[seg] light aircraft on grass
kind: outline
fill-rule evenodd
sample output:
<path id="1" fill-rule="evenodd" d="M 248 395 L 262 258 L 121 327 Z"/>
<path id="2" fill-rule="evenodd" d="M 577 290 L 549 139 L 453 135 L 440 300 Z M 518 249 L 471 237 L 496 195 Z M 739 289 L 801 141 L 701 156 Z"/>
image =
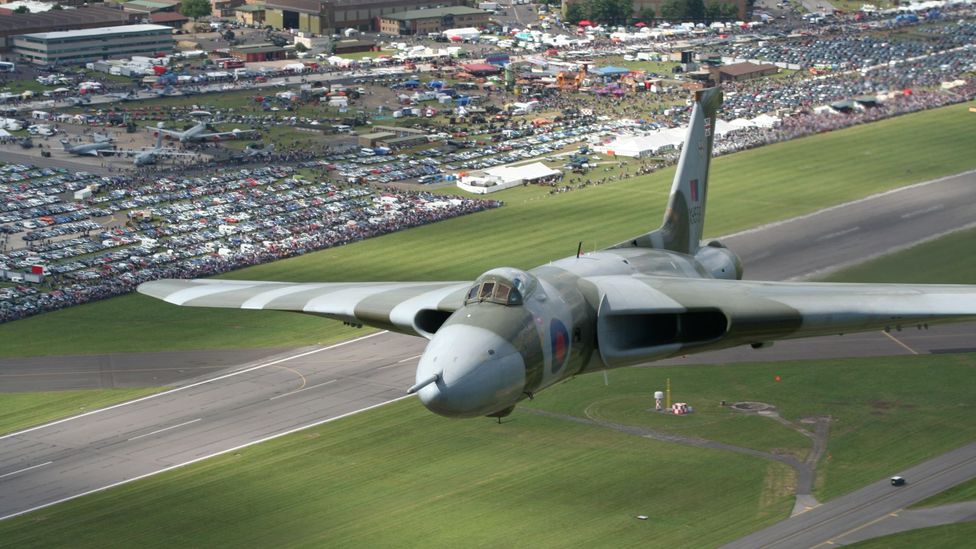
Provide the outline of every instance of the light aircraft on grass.
<path id="1" fill-rule="evenodd" d="M 416 393 L 428 409 L 445 417 L 506 416 L 520 401 L 572 376 L 694 353 L 743 345 L 762 347 L 774 340 L 829 335 L 976 318 L 976 285 L 853 284 L 745 281 L 738 256 L 717 241 L 701 244 L 716 115 L 722 100 L 721 89 L 698 90 L 663 223 L 658 229 L 597 252 L 568 257 L 527 271 L 506 267 L 491 269 L 473 282 L 294 283 L 224 280 L 161 280 L 142 284 L 138 291 L 177 305 L 297 311 L 429 338 L 409 393 Z"/>

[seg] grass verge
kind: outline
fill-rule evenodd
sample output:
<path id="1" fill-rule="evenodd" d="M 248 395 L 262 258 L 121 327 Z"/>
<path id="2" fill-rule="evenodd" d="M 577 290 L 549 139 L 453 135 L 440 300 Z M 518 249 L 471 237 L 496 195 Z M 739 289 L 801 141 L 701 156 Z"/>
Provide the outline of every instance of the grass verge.
<path id="1" fill-rule="evenodd" d="M 973 539 L 976 539 L 976 521 L 967 522 L 913 530 L 870 540 L 847 546 L 852 549 L 915 549 L 921 547 L 965 547 L 971 545 Z"/>
<path id="2" fill-rule="evenodd" d="M 12 393 L 0 393 L 0 434 L 9 433 L 55 420 L 141 397 L 161 391 L 165 387 L 153 387 L 133 389 L 110 389 Z"/>

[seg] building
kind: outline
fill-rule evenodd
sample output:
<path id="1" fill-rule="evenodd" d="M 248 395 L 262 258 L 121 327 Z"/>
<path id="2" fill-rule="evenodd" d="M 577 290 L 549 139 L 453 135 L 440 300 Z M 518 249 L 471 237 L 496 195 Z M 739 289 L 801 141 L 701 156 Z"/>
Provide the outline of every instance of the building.
<path id="1" fill-rule="evenodd" d="M 247 4 L 235 8 L 235 19 L 240 23 L 247 25 L 263 25 L 265 21 L 265 14 L 266 8 L 264 3 L 257 3 L 255 4 Z"/>
<path id="2" fill-rule="evenodd" d="M 74 9 L 53 10 L 42 13 L 0 15 L 0 53 L 9 52 L 12 36 L 21 34 L 105 27 L 130 24 L 136 18 L 133 14 L 124 12 L 122 9 L 99 6 L 91 6 Z"/>
<path id="3" fill-rule="evenodd" d="M 227 17 L 225 18 L 235 17 L 235 9 L 245 4 L 244 0 L 211 0 L 211 15 L 214 17 Z"/>
<path id="4" fill-rule="evenodd" d="M 714 82 L 719 83 L 730 81 L 739 81 L 748 80 L 778 73 L 780 69 L 776 66 L 771 64 L 756 64 L 749 62 L 745 62 L 710 68 L 711 78 Z"/>
<path id="5" fill-rule="evenodd" d="M 414 10 L 384 16 L 380 17 L 380 33 L 394 35 L 425 35 L 429 33 L 437 33 L 447 29 L 462 27 L 484 27 L 488 22 L 490 12 L 465 6 L 454 6 L 441 8 Z"/>
<path id="6" fill-rule="evenodd" d="M 178 12 L 179 2 L 168 0 L 131 0 L 123 4 L 123 9 L 134 14 L 138 14 L 145 15 L 162 12 Z"/>
<path id="7" fill-rule="evenodd" d="M 96 28 L 80 30 L 47 32 L 17 35 L 13 36 L 11 43 L 13 53 L 19 56 L 22 60 L 41 65 L 65 64 L 70 65 L 113 58 L 123 58 L 135 55 L 150 56 L 173 53 L 173 28 L 161 25 L 143 24 Z"/>
<path id="8" fill-rule="evenodd" d="M 256 62 L 286 59 L 288 50 L 283 47 L 272 44 L 265 43 L 263 44 L 254 44 L 237 46 L 230 48 L 229 52 L 230 56 L 246 62 Z"/>
<path id="9" fill-rule="evenodd" d="M 180 28 L 184 25 L 189 22 L 189 18 L 177 12 L 157 12 L 149 15 L 149 21 L 153 24 L 169 26 L 175 29 Z"/>
<path id="10" fill-rule="evenodd" d="M 466 0 L 266 0 L 265 23 L 278 30 L 291 29 L 313 34 L 332 34 L 343 29 L 351 28 L 363 31 L 379 31 L 380 19 L 384 16 L 417 9 L 464 5 Z"/>
<path id="11" fill-rule="evenodd" d="M 333 51 L 334 55 L 378 51 L 379 48 L 375 42 L 367 40 L 351 39 L 349 40 L 342 40 L 334 42 Z"/>

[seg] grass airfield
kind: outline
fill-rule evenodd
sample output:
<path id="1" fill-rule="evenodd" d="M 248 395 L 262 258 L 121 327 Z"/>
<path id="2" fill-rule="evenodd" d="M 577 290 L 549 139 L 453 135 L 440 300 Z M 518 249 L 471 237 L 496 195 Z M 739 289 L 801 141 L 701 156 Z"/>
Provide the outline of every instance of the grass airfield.
<path id="1" fill-rule="evenodd" d="M 805 453 L 804 439 L 778 423 L 721 409 L 717 400 L 758 400 L 775 404 L 787 419 L 828 414 L 834 418 L 827 455 L 819 468 L 816 495 L 827 500 L 976 437 L 971 392 L 965 383 L 946 384 L 945 379 L 971 379 L 976 363 L 972 355 L 933 355 L 917 357 L 611 370 L 607 386 L 600 375 L 582 376 L 545 392 L 500 425 L 490 419 L 450 420 L 434 416 L 410 399 L 0 523 L 0 539 L 15 547 L 48 546 L 103 547 L 106 543 L 166 548 L 175 544 L 273 546 L 590 546 L 607 547 L 684 545 L 698 547 L 716 546 L 787 517 L 793 505 L 794 472 L 782 464 L 723 451 L 692 448 L 531 412 L 527 407 L 584 418 L 589 413 L 616 422 L 718 439 L 765 450 Z M 675 396 L 700 410 L 688 418 L 661 416 L 645 411 L 653 405 L 650 394 L 670 376 Z"/>
<path id="2" fill-rule="evenodd" d="M 810 445 L 804 437 L 771 421 L 718 408 L 718 401 L 758 400 L 773 403 L 788 420 L 828 414 L 833 417 L 827 455 L 818 468 L 816 497 L 826 500 L 971 440 L 976 434 L 969 385 L 946 380 L 973 379 L 975 355 L 933 355 L 920 357 L 611 370 L 607 387 L 600 375 L 583 376 L 546 391 L 499 426 L 489 420 L 452 421 L 432 415 L 411 399 L 1 523 L 0 538 L 12 546 L 40 546 L 171 545 L 486 546 L 716 546 L 785 518 L 792 507 L 793 470 L 781 464 L 722 451 L 689 448 L 531 412 L 529 408 L 687 434 L 762 450 L 804 456 Z M 526 267 L 574 252 L 576 239 L 600 247 L 658 224 L 671 171 L 552 197 L 533 187 L 504 194 L 505 208 L 232 274 L 234 278 L 323 279 L 377 279 L 470 278 L 501 262 Z M 9 355 L 68 352 L 38 341 L 18 341 L 22 323 L 47 334 L 79 328 L 76 343 L 92 353 L 178 341 L 185 348 L 301 344 L 346 336 L 327 323 L 297 315 L 178 309 L 134 295 L 1 326 L 0 336 L 13 344 Z M 906 183 L 972 168 L 976 159 L 957 154 L 946 167 L 927 162 L 924 176 L 897 173 L 904 164 L 886 160 L 848 164 L 859 174 L 838 180 L 810 166 L 787 184 L 773 175 L 739 178 L 725 190 L 730 162 L 777 146 L 716 160 L 708 233 L 716 235 L 799 214 Z M 860 275 L 836 275 L 851 280 L 891 270 L 933 281 L 918 253 L 952 258 L 942 239 L 921 249 L 879 260 L 890 262 Z M 678 398 L 700 410 L 690 417 L 664 417 L 645 412 L 668 376 Z M 847 131 L 882 131 L 901 142 L 905 126 L 879 128 L 912 116 Z M 942 546 L 958 545 L 972 530 L 962 525 L 948 527 Z M 773 151 L 741 167 L 754 175 L 777 156 Z M 915 154 L 927 158 L 926 143 L 915 135 L 908 139 Z M 976 136 L 962 131 L 961 141 L 972 151 Z M 883 140 L 873 152 L 887 156 L 893 145 Z M 871 146 L 880 136 L 870 133 L 854 140 Z M 816 157 L 796 149 L 797 160 L 817 163 Z M 937 153 L 958 145 L 942 142 L 931 145 Z M 793 143 L 809 143 L 847 133 L 840 132 Z M 794 191 L 765 193 L 770 186 Z M 884 171 L 873 174 L 862 163 Z"/>

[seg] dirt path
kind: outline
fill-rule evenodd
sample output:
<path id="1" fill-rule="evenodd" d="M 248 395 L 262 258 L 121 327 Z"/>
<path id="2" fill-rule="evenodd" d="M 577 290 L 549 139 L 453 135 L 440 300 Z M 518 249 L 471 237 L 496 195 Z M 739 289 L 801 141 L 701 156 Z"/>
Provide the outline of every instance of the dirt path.
<path id="1" fill-rule="evenodd" d="M 816 465 L 826 450 L 830 418 L 823 416 L 803 420 L 815 424 L 812 432 L 801 426 L 783 418 L 772 407 L 768 407 L 758 414 L 769 418 L 782 424 L 811 439 L 812 447 L 806 458 L 802 461 L 791 455 L 777 454 L 716 441 L 681 435 L 649 428 L 615 423 L 591 417 L 581 417 L 529 408 L 521 408 L 525 411 L 534 414 L 584 424 L 595 425 L 628 434 L 665 442 L 732 452 L 783 463 L 790 467 L 796 472 L 797 478 L 795 493 L 796 499 L 791 515 L 796 515 L 820 505 L 812 493 L 815 477 Z"/>

